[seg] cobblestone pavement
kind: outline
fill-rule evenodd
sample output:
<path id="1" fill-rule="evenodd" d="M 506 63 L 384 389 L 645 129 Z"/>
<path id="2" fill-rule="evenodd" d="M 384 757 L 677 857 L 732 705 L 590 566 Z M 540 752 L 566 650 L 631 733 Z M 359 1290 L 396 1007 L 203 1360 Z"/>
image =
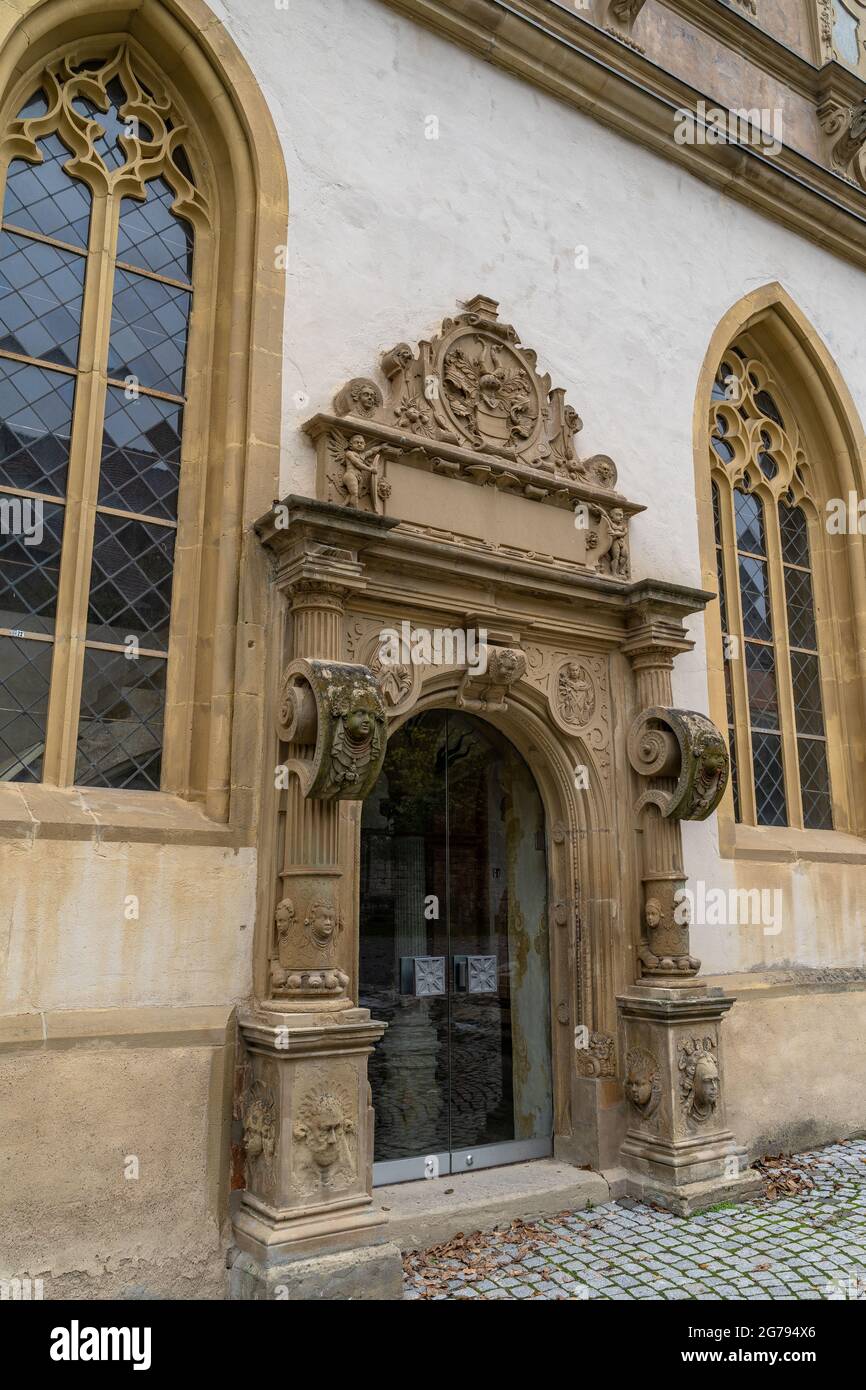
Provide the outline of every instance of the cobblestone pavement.
<path id="1" fill-rule="evenodd" d="M 643 1205 L 607 1203 L 591 1210 L 560 1214 L 511 1231 L 480 1235 L 407 1259 L 406 1298 L 451 1299 L 855 1299 L 866 1300 L 866 1141 L 849 1141 L 795 1157 L 790 1164 L 813 1188 L 797 1195 L 720 1206 L 687 1220 Z"/>

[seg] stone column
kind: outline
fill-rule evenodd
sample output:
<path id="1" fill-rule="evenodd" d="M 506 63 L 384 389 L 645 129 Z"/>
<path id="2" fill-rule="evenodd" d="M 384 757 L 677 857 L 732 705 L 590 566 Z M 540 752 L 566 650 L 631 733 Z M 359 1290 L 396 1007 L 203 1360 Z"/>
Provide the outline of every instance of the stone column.
<path id="1" fill-rule="evenodd" d="M 663 586 L 656 586 L 634 606 L 624 647 L 634 669 L 638 712 L 629 732 L 628 751 L 632 766 L 645 780 L 635 804 L 642 844 L 643 915 L 640 927 L 639 978 L 618 1001 L 629 1128 L 620 1151 L 629 1192 L 686 1215 L 722 1200 L 738 1200 L 759 1190 L 759 1180 L 725 1121 L 721 1021 L 735 1001 L 695 979 L 701 962 L 691 957 L 680 820 L 706 818 L 720 801 L 728 776 L 727 754 L 720 734 L 703 714 L 673 708 L 671 674 L 675 656 L 693 646 L 682 628 L 682 616 L 690 610 L 667 596 Z"/>
<path id="2" fill-rule="evenodd" d="M 243 1105 L 246 1186 L 233 1224 L 238 1253 L 230 1273 L 232 1298 L 375 1299 L 402 1297 L 400 1251 L 387 1241 L 386 1217 L 372 1203 L 373 1116 L 367 1079 L 367 1058 L 386 1027 L 352 1001 L 348 989 L 356 947 L 346 921 L 340 830 L 340 800 L 363 799 L 377 779 L 387 739 L 381 696 L 369 669 L 343 661 L 345 599 L 361 581 L 360 550 L 387 525 L 379 518 L 346 516 L 345 509 L 287 498 L 284 526 L 279 525 L 280 507 L 259 525 L 263 540 L 277 555 L 277 585 L 288 601 L 290 623 L 274 720 L 279 741 L 280 817 L 267 831 L 276 841 L 276 872 L 270 912 L 262 930 L 268 946 L 269 984 L 266 996 L 239 1019 L 246 1066 Z"/>
<path id="3" fill-rule="evenodd" d="M 678 909 L 686 880 L 683 866 L 682 839 L 679 821 L 664 816 L 656 802 L 640 807 L 642 838 L 642 915 L 640 957 L 642 978 L 652 978 L 671 986 L 686 985 L 701 965 L 689 955 L 689 923 Z M 675 655 L 693 648 L 680 623 L 653 609 L 641 610 L 623 647 L 630 660 L 635 676 L 637 710 L 673 707 L 672 672 Z M 645 720 L 634 728 L 629 743 L 629 754 L 634 767 L 644 775 L 654 775 L 654 789 L 663 794 L 672 794 L 678 778 L 671 773 L 679 766 L 677 744 L 667 730 L 648 727 Z"/>

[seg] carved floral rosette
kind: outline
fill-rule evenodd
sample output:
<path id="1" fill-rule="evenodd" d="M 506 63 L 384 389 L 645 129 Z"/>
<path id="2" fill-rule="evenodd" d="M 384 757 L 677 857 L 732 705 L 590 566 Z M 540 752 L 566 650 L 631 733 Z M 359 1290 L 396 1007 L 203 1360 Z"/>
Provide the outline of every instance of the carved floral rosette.
<path id="1" fill-rule="evenodd" d="M 704 820 L 716 809 L 725 791 L 729 773 L 729 758 L 724 737 L 707 716 L 693 711 L 654 706 L 643 710 L 633 722 L 628 737 L 628 754 L 632 767 L 644 777 L 676 781 L 674 786 L 652 787 L 643 793 L 636 804 L 636 811 L 649 804 L 657 805 L 663 816 L 679 820 Z"/>
<path id="2" fill-rule="evenodd" d="M 586 532 L 585 567 L 618 579 L 629 578 L 629 517 L 642 509 L 616 493 L 617 468 L 610 456 L 599 454 L 580 459 L 573 442 L 583 423 L 561 388 L 552 388 L 549 375 L 538 373 L 536 352 L 522 344 L 514 327 L 499 321 L 497 302 L 478 294 L 465 304 L 465 312 L 444 320 L 437 336 L 420 342 L 416 351 L 403 341 L 383 355 L 381 365 L 387 382 L 384 392 L 372 378 L 354 378 L 335 394 L 333 415 L 317 415 L 304 426 L 318 449 L 318 494 L 325 502 L 386 515 L 392 490 L 388 467 L 392 460 L 574 511 L 576 527 Z"/>
<path id="3" fill-rule="evenodd" d="M 373 673 L 365 666 L 339 662 L 297 659 L 286 668 L 281 684 L 277 731 L 281 741 L 294 746 L 295 754 L 286 759 L 286 766 L 300 777 L 305 797 L 324 800 L 361 800 L 372 790 L 379 776 L 386 751 L 386 711 L 383 697 Z"/>

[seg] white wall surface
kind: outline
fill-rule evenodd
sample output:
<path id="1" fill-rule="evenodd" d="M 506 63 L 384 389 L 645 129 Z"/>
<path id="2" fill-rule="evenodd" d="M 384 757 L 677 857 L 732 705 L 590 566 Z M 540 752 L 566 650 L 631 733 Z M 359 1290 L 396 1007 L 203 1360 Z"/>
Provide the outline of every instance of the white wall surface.
<path id="1" fill-rule="evenodd" d="M 309 493 L 313 488 L 313 453 L 297 425 L 317 410 L 330 408 L 332 392 L 350 376 L 374 374 L 381 350 L 430 335 L 460 301 L 479 291 L 492 296 L 584 419 L 579 451 L 614 456 L 623 493 L 649 506 L 632 526 L 633 573 L 700 586 L 693 471 L 692 414 L 697 378 L 713 329 L 730 306 L 753 288 L 778 279 L 814 324 L 837 361 L 862 415 L 866 415 L 866 277 L 854 268 L 586 117 L 397 15 L 377 0 L 290 0 L 286 10 L 263 0 L 214 0 L 213 5 L 250 63 L 270 106 L 284 147 L 290 182 L 289 262 L 286 309 L 283 488 Z M 689 872 L 713 885 L 783 886 L 786 927 L 775 937 L 759 928 L 695 928 L 694 947 L 710 971 L 732 971 L 771 962 L 863 964 L 866 869 L 802 865 L 770 871 L 717 860 L 715 822 L 685 828 Z M 708 708 L 703 620 L 694 620 L 695 651 L 678 662 L 674 696 L 685 707 Z M 439 139 L 424 138 L 430 116 L 439 118 Z M 588 248 L 588 268 L 574 266 L 577 246 Z"/>

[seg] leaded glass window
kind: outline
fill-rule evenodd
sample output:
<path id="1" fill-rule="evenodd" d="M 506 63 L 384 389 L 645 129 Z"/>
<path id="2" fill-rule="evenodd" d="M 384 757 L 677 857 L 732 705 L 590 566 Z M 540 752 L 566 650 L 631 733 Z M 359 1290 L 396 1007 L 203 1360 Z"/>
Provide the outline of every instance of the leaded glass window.
<path id="1" fill-rule="evenodd" d="M 0 780 L 159 790 L 172 616 L 195 237 L 206 211 L 181 140 L 185 131 L 153 76 L 145 79 L 126 45 L 109 55 L 52 63 L 22 103 L 8 133 L 0 243 Z"/>
<path id="2" fill-rule="evenodd" d="M 712 394 L 710 429 L 714 539 L 723 649 L 723 665 L 735 819 L 757 825 L 831 829 L 833 822 L 810 528 L 818 524 L 809 464 L 795 419 L 768 367 L 744 343 L 734 344 L 721 363 Z"/>

